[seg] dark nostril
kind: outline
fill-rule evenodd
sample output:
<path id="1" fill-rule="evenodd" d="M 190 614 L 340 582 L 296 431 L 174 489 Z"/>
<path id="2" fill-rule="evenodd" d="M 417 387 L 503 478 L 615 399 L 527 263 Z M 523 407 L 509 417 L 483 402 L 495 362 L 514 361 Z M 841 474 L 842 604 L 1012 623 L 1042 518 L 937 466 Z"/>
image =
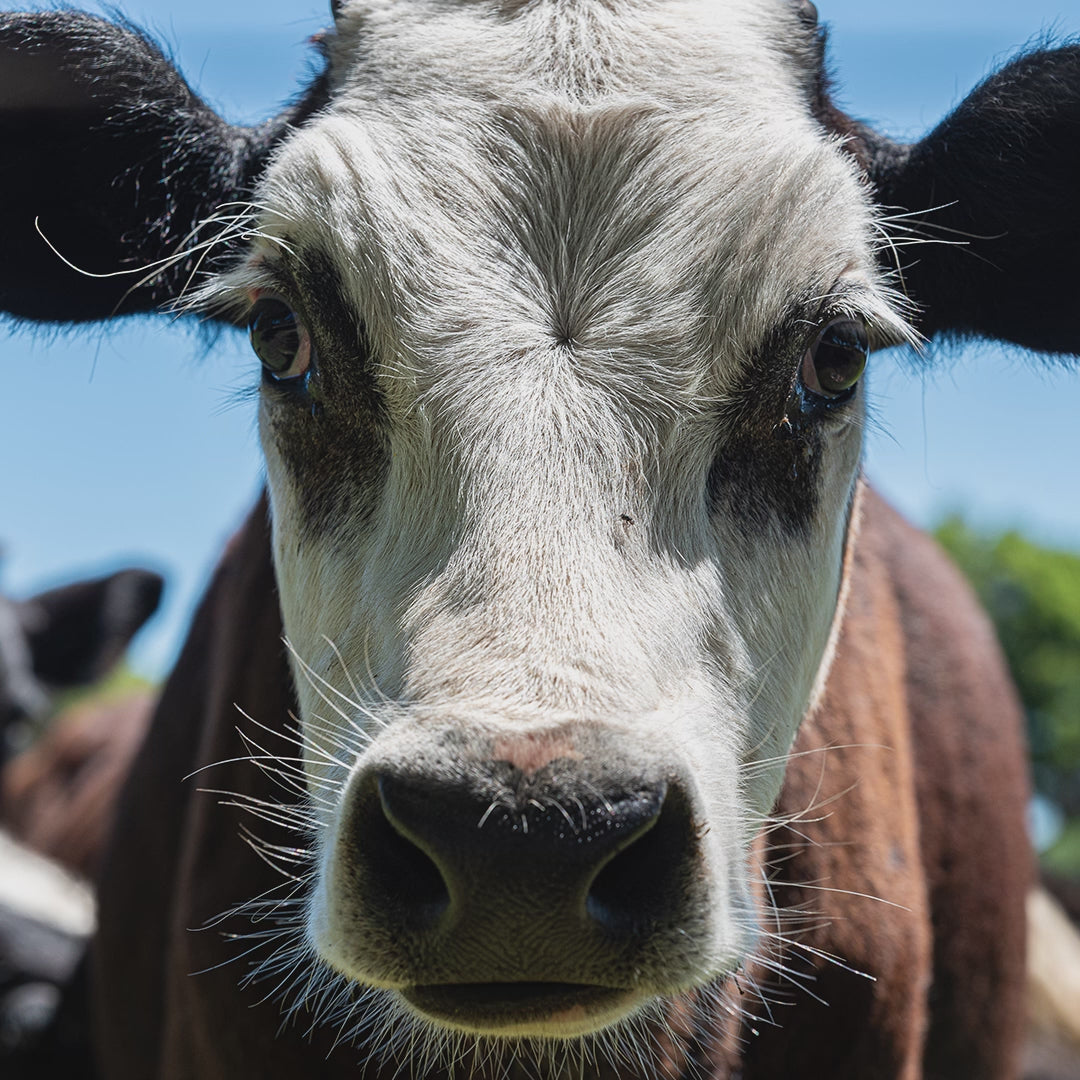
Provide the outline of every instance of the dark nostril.
<path id="1" fill-rule="evenodd" d="M 355 884 L 367 910 L 379 912 L 401 942 L 429 942 L 431 932 L 464 940 L 498 940 L 511 951 L 539 925 L 577 940 L 622 949 L 677 920 L 690 891 L 698 841 L 688 794 L 671 781 L 626 783 L 585 776 L 563 764 L 553 774 L 524 775 L 495 766 L 490 774 L 451 779 L 387 769 L 369 775 L 357 795 L 347 862 L 355 871 Z"/>
<path id="2" fill-rule="evenodd" d="M 697 840 L 688 801 L 679 789 L 673 786 L 667 790 L 662 807 L 634 838 L 605 864 L 590 884 L 586 899 L 586 910 L 591 919 L 608 931 L 619 934 L 638 933 L 670 917 L 677 909 L 686 884 L 683 879 L 693 861 L 691 848 Z"/>
<path id="3" fill-rule="evenodd" d="M 376 790 L 369 791 L 363 800 L 355 819 L 355 848 L 367 889 L 371 890 L 371 899 L 388 911 L 396 911 L 407 926 L 417 930 L 429 927 L 439 919 L 449 906 L 450 896 L 444 879 L 435 862 L 407 833 L 387 806 L 380 779 Z"/>

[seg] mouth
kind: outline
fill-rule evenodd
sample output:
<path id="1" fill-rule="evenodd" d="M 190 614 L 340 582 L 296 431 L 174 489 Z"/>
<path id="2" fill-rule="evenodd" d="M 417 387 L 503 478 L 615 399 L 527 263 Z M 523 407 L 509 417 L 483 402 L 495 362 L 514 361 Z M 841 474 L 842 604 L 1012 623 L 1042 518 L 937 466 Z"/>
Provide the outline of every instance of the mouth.
<path id="1" fill-rule="evenodd" d="M 429 1019 L 455 1029 L 480 1035 L 574 1037 L 594 1032 L 627 1016 L 638 1002 L 639 995 L 627 990 L 584 984 L 549 982 L 498 982 L 492 983 L 412 985 L 398 992 L 411 1007 Z"/>

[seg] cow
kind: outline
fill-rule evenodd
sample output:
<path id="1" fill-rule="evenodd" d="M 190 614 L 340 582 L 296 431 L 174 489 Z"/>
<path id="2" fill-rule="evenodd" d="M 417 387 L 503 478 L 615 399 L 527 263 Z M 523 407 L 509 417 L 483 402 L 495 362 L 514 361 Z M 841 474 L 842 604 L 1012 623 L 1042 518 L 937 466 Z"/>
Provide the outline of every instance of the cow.
<path id="1" fill-rule="evenodd" d="M 157 610 L 164 585 L 160 574 L 131 567 L 102 577 L 80 580 L 18 600 L 0 594 L 0 828 L 0 861 L 5 886 L 0 896 L 0 1055 L 6 1066 L 51 1023 L 61 991 L 75 970 L 93 919 L 90 895 L 39 856 L 48 856 L 70 872 L 90 877 L 96 870 L 119 784 L 149 717 L 148 701 L 142 697 L 78 707 L 74 715 L 45 727 L 58 692 L 85 687 L 106 675 L 118 663 L 132 637 Z"/>
<path id="2" fill-rule="evenodd" d="M 1033 48 L 990 77 L 921 142 L 899 146 L 842 113 L 829 97 L 824 34 L 812 3 L 787 0 L 346 0 L 317 44 L 323 64 L 302 97 L 261 127 L 229 126 L 200 100 L 158 48 L 132 28 L 73 11 L 0 15 L 0 121 L 5 149 L 0 307 L 16 319 L 72 324 L 170 308 L 247 328 L 260 369 L 259 416 L 268 490 L 226 552 L 126 782 L 101 878 L 92 974 L 98 1068 L 104 1077 L 645 1078 L 1013 1078 L 1023 1023 L 1026 775 L 1019 708 L 988 624 L 945 556 L 866 487 L 860 472 L 866 367 L 871 348 L 929 338 L 987 337 L 1057 356 L 1076 355 L 1080 47 Z"/>
<path id="3" fill-rule="evenodd" d="M 1080 1070 L 1080 939 L 1075 912 L 1067 906 L 1080 890 L 1076 883 L 1043 874 L 1040 889 L 1030 894 L 1028 900 L 1028 967 L 1030 1028 L 1024 1053 L 1025 1080 L 1067 1080 Z"/>
<path id="4" fill-rule="evenodd" d="M 88 686 L 104 676 L 122 657 L 132 638 L 158 608 L 164 583 L 160 573 L 132 567 L 99 577 L 89 578 L 46 590 L 19 601 L 0 593 L 0 764 L 28 743 L 54 703 L 56 693 Z"/>
<path id="5" fill-rule="evenodd" d="M 41 736 L 0 768 L 0 825 L 26 846 L 60 864 L 67 871 L 90 882 L 96 878 L 105 843 L 112 826 L 115 800 L 135 754 L 144 737 L 157 700 L 151 689 L 134 689 L 74 704 L 51 720 Z"/>

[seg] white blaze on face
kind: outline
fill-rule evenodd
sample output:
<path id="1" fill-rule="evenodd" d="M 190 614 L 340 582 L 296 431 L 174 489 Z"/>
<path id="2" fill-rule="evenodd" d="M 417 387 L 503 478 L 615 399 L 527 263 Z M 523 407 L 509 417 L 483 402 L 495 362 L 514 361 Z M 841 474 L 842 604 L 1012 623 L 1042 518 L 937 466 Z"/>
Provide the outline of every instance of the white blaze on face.
<path id="1" fill-rule="evenodd" d="M 283 145 L 257 195 L 263 236 L 228 288 L 268 290 L 293 305 L 313 333 L 320 371 L 318 410 L 266 390 L 260 416 L 273 504 L 275 552 L 286 631 L 299 657 L 332 685 L 348 690 L 345 668 L 366 696 L 354 719 L 373 735 L 430 717 L 481 732 L 528 732 L 581 721 L 613 727 L 691 770 L 710 828 L 707 859 L 718 916 L 700 955 L 716 971 L 745 945 L 728 914 L 745 891 L 743 850 L 777 795 L 782 769 L 740 771 L 745 761 L 785 754 L 817 678 L 837 603 L 844 538 L 861 447 L 859 398 L 822 418 L 784 415 L 815 326 L 839 313 L 865 320 L 878 340 L 905 333 L 874 270 L 872 213 L 852 161 L 809 115 L 794 14 L 785 3 L 409 3 L 350 3 L 331 43 L 333 104 Z M 315 743 L 327 708 L 308 679 L 297 677 L 304 719 Z"/>

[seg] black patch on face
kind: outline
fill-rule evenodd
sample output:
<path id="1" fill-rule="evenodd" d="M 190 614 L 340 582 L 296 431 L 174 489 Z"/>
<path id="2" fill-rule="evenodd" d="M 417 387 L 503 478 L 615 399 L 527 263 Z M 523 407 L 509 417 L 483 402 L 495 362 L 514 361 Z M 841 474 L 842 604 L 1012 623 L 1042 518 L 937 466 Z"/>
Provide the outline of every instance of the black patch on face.
<path id="1" fill-rule="evenodd" d="M 787 535 L 805 536 L 818 510 L 821 462 L 830 435 L 848 402 L 830 404 L 804 390 L 798 377 L 801 358 L 814 339 L 815 329 L 804 320 L 793 318 L 777 328 L 746 367 L 741 383 L 720 414 L 724 434 L 708 476 L 708 495 L 712 511 L 738 520 L 751 532 L 778 528 Z"/>
<path id="2" fill-rule="evenodd" d="M 264 376 L 264 414 L 270 432 L 291 475 L 310 527 L 319 532 L 342 520 L 356 520 L 359 512 L 370 513 L 388 460 L 389 442 L 385 404 L 373 373 L 370 344 L 362 322 L 344 294 L 336 271 L 327 256 L 315 253 L 300 260 L 286 256 L 282 262 L 283 297 L 292 303 L 311 335 L 315 354 L 309 378 L 279 382 Z"/>

